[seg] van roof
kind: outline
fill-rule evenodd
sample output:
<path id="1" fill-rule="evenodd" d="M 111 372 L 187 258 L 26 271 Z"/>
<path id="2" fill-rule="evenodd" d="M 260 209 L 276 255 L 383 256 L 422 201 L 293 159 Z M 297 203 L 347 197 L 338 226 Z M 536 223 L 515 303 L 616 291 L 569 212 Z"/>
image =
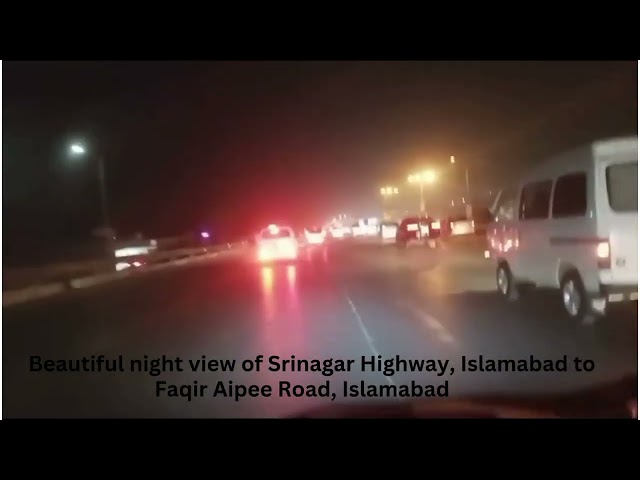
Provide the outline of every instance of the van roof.
<path id="1" fill-rule="evenodd" d="M 592 143 L 592 149 L 595 157 L 605 156 L 617 153 L 627 152 L 636 150 L 637 153 L 638 147 L 638 139 L 634 136 L 629 136 L 625 137 L 618 137 L 599 140 Z"/>
<path id="2" fill-rule="evenodd" d="M 596 140 L 573 149 L 564 151 L 560 153 L 548 157 L 538 164 L 532 167 L 520 177 L 521 182 L 524 179 L 531 180 L 545 177 L 550 174 L 554 174 L 558 168 L 558 164 L 561 164 L 563 169 L 579 169 L 584 168 L 588 165 L 593 165 L 594 159 L 616 153 L 627 153 L 634 152 L 637 158 L 637 137 L 628 136 L 626 137 L 613 137 Z"/>

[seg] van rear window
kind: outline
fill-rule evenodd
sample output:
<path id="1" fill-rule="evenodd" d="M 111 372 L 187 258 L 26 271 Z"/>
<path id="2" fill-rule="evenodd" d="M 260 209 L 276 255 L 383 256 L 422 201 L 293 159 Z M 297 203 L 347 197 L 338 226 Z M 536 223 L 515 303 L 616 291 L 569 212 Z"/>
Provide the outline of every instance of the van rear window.
<path id="1" fill-rule="evenodd" d="M 637 212 L 638 202 L 638 163 L 622 163 L 610 165 L 606 170 L 607 193 L 611 209 L 617 212 Z"/>

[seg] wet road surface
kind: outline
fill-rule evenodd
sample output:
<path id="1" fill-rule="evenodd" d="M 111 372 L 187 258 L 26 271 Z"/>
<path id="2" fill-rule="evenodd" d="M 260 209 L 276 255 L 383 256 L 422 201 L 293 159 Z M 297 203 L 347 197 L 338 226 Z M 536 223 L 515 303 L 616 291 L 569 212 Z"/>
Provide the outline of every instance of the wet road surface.
<path id="1" fill-rule="evenodd" d="M 533 291 L 517 304 L 506 304 L 495 294 L 492 265 L 479 254 L 419 249 L 397 250 L 392 246 L 347 243 L 309 248 L 295 264 L 264 267 L 251 263 L 249 255 L 217 259 L 207 263 L 158 272 L 33 303 L 3 309 L 3 416 L 8 417 L 278 417 L 294 415 L 318 406 L 354 402 L 396 402 L 402 399 L 344 398 L 343 383 L 399 386 L 412 383 L 441 385 L 447 380 L 449 396 L 501 392 L 562 392 L 607 381 L 637 371 L 637 303 L 614 311 L 600 324 L 588 327 L 573 324 L 563 317 L 558 294 Z M 184 371 L 166 371 L 155 377 L 148 372 L 59 373 L 29 372 L 30 356 L 39 356 L 44 360 L 77 359 L 93 355 L 113 359 L 121 355 L 127 371 L 131 359 L 182 357 Z M 568 359 L 568 373 L 462 372 L 462 357 L 477 359 L 480 355 L 493 359 Z M 354 359 L 351 371 L 325 376 L 318 372 L 272 372 L 266 359 L 259 371 L 243 371 L 242 362 L 257 356 L 306 359 Z M 361 358 L 381 358 L 430 359 L 447 363 L 444 372 L 395 372 L 361 371 Z M 240 385 L 272 386 L 272 395 L 235 399 L 212 395 L 219 381 L 227 389 Z M 281 381 L 307 386 L 330 384 L 330 398 L 278 396 Z M 206 389 L 188 389 L 203 394 L 191 399 L 156 394 L 156 382 L 179 385 L 207 385 Z M 192 371 L 187 361 L 205 358 L 235 360 L 234 371 Z M 575 372 L 573 358 L 594 361 L 592 372 Z"/>

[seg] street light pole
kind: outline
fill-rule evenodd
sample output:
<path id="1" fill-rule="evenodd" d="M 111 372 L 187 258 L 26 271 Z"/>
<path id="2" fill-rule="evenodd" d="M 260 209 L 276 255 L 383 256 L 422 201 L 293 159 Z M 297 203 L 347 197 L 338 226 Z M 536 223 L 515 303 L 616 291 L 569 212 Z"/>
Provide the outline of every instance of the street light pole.
<path id="1" fill-rule="evenodd" d="M 111 253 L 113 251 L 112 247 L 113 245 L 114 235 L 110 220 L 108 205 L 106 182 L 105 162 L 103 154 L 99 154 L 94 158 L 97 162 L 97 169 L 100 192 L 100 202 L 102 221 L 100 227 L 101 232 L 97 235 L 105 237 L 107 252 Z M 70 146 L 70 151 L 73 156 L 83 156 L 87 154 L 87 151 L 83 145 L 76 143 Z"/>
<path id="2" fill-rule="evenodd" d="M 413 184 L 417 183 L 420 188 L 420 213 L 425 214 L 426 210 L 424 194 L 424 187 L 425 183 L 433 184 L 436 180 L 437 176 L 435 172 L 431 170 L 427 170 L 416 174 L 409 175 L 408 180 L 409 183 Z"/>
<path id="3" fill-rule="evenodd" d="M 469 175 L 469 171 L 468 167 L 465 167 L 465 173 L 466 185 L 467 197 L 471 198 L 470 197 L 470 192 Z"/>
<path id="4" fill-rule="evenodd" d="M 380 193 L 382 197 L 382 203 L 383 217 L 386 218 L 388 214 L 387 209 L 392 202 L 390 200 L 392 196 L 396 196 L 399 194 L 399 190 L 397 187 L 393 187 L 387 186 L 389 187 L 384 187 L 380 189 Z"/>
<path id="5" fill-rule="evenodd" d="M 105 172 L 104 159 L 103 155 L 98 156 L 99 183 L 100 181 L 101 208 L 103 223 L 103 227 L 107 228 L 111 228 L 109 215 L 107 195 L 106 186 L 106 176 Z"/>
<path id="6" fill-rule="evenodd" d="M 465 175 L 466 191 L 467 197 L 471 198 L 470 197 L 470 191 L 469 172 L 469 168 L 465 161 Z M 450 161 L 451 164 L 455 164 L 455 156 L 451 154 Z"/>

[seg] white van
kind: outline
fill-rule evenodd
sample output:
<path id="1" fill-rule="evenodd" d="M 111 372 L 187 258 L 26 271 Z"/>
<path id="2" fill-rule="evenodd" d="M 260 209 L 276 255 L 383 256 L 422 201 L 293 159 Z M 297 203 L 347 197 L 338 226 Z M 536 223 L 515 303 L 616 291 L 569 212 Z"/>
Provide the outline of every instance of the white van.
<path id="1" fill-rule="evenodd" d="M 517 186 L 501 191 L 492 208 L 493 221 L 487 229 L 487 236 L 491 257 L 496 260 L 496 280 L 499 293 L 510 300 L 517 300 L 524 286 L 560 288 L 564 307 L 569 316 L 584 321 L 591 321 L 604 314 L 610 302 L 637 301 L 638 281 L 638 149 L 637 136 L 599 141 L 549 159 L 530 171 Z"/>

